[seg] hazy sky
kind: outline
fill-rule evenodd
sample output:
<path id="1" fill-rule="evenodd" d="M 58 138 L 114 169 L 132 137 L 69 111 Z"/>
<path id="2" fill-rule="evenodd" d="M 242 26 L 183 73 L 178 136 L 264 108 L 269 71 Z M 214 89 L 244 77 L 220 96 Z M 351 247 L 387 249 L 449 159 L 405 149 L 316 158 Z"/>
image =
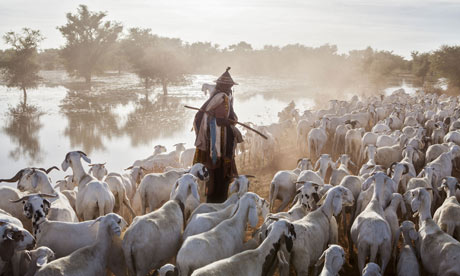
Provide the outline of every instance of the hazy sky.
<path id="1" fill-rule="evenodd" d="M 17 31 L 24 27 L 30 27 L 41 30 L 46 39 L 42 44 L 42 48 L 60 47 L 65 42 L 56 27 L 66 23 L 65 12 L 75 12 L 78 4 L 87 4 L 92 11 L 108 11 L 108 19 L 122 22 L 125 27 L 136 27 L 151 28 L 154 33 L 164 36 L 180 38 L 187 42 L 208 41 L 225 46 L 244 40 L 259 48 L 266 44 L 281 45 L 292 43 L 299 43 L 311 46 L 317 46 L 327 43 L 336 44 L 341 52 L 346 52 L 351 49 L 360 49 L 370 46 L 379 49 L 391 50 L 407 57 L 412 50 L 425 51 L 433 50 L 444 44 L 460 44 L 460 0 L 398 0 L 375 1 L 369 0 L 319 0 L 315 1 L 299 0 L 233 0 L 229 1 L 217 0 L 203 0 L 199 1 L 187 0 L 104 0 L 90 1 L 82 0 L 0 0 L 0 34 L 12 30 Z M 0 43 L 0 48 L 6 48 L 3 39 Z"/>

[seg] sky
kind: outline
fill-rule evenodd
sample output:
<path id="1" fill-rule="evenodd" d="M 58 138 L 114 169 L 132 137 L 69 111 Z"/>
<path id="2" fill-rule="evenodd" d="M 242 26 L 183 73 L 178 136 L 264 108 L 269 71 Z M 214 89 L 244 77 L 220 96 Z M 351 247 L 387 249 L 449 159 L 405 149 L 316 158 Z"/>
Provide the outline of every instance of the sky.
<path id="1" fill-rule="evenodd" d="M 153 33 L 163 36 L 179 38 L 186 42 L 207 41 L 218 44 L 224 47 L 242 41 L 248 42 L 255 48 L 261 48 L 265 45 L 283 45 L 297 43 L 315 47 L 328 43 L 337 45 L 340 53 L 345 53 L 353 49 L 363 49 L 369 46 L 381 50 L 391 50 L 397 54 L 408 57 L 413 50 L 423 52 L 437 49 L 443 44 L 460 45 L 460 0 L 388 0 L 384 1 L 360 0 L 319 0 L 315 1 L 303 0 L 200 0 L 92 0 L 0 0 L 0 35 L 10 31 L 18 31 L 24 27 L 39 29 L 46 38 L 41 44 L 41 48 L 60 48 L 65 41 L 56 27 L 66 23 L 65 14 L 69 12 L 75 13 L 79 4 L 85 4 L 93 11 L 104 11 L 108 13 L 107 19 L 120 22 L 127 28 L 134 27 L 151 28 Z M 1 40 L 0 49 L 6 49 L 5 42 Z"/>

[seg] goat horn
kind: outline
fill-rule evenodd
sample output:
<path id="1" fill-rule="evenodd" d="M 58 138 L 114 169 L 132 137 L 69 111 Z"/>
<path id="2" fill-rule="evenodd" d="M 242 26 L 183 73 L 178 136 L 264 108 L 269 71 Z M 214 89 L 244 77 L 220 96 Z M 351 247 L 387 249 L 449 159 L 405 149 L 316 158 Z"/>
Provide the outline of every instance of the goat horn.
<path id="1" fill-rule="evenodd" d="M 133 166 L 130 166 L 124 169 L 125 170 L 129 170 L 133 168 Z M 141 168 L 142 168 L 142 167 L 141 166 Z"/>
<path id="2" fill-rule="evenodd" d="M 250 178 L 255 178 L 255 176 L 251 175 L 244 175 L 245 177 Z"/>
<path id="3" fill-rule="evenodd" d="M 304 159 L 302 158 L 301 158 L 297 160 L 297 164 Z"/>
<path id="4" fill-rule="evenodd" d="M 0 182 L 17 182 L 22 176 L 24 172 L 24 169 L 20 169 L 22 170 L 18 171 L 16 175 L 9 179 L 0 179 Z"/>
<path id="5" fill-rule="evenodd" d="M 57 194 L 51 194 L 41 193 L 36 195 L 39 195 L 37 196 L 44 197 L 57 197 Z"/>
<path id="6" fill-rule="evenodd" d="M 141 166 L 140 168 L 144 171 L 149 171 L 147 169 Z"/>
<path id="7" fill-rule="evenodd" d="M 16 200 L 10 200 L 10 202 L 15 203 L 25 200 L 27 200 L 30 196 L 31 195 L 28 195 L 24 196 Z"/>
<path id="8" fill-rule="evenodd" d="M 50 172 L 54 169 L 59 170 L 57 171 L 61 170 L 57 167 L 55 166 L 53 166 L 51 167 L 46 170 L 45 169 L 46 174 L 50 174 L 48 173 Z"/>
<path id="9" fill-rule="evenodd" d="M 307 182 L 305 181 L 296 181 L 295 184 L 304 184 Z"/>
<path id="10" fill-rule="evenodd" d="M 82 151 L 76 151 L 79 153 L 85 156 L 87 156 L 87 154 Z"/>

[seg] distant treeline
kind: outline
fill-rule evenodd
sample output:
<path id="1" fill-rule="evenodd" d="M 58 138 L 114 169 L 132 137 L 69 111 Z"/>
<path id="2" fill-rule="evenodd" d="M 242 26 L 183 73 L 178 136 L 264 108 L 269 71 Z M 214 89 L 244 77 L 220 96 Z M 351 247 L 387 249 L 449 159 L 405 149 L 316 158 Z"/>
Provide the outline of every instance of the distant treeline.
<path id="1" fill-rule="evenodd" d="M 301 78 L 314 86 L 329 88 L 338 91 L 349 89 L 357 89 L 356 93 L 380 93 L 390 80 L 402 75 L 411 75 L 418 86 L 423 86 L 427 90 L 435 91 L 439 79 L 443 80 L 449 86 L 449 92 L 457 94 L 460 90 L 460 46 L 442 46 L 438 49 L 427 53 L 412 52 L 410 61 L 390 51 L 375 50 L 369 47 L 363 50 L 353 50 L 345 54 L 339 54 L 337 46 L 328 44 L 318 47 L 310 47 L 299 44 L 291 44 L 282 47 L 267 45 L 260 49 L 255 49 L 248 43 L 243 41 L 225 48 L 210 42 L 187 43 L 177 38 L 161 37 L 152 33 L 150 29 L 131 28 L 123 31 L 123 26 L 117 22 L 103 21 L 106 14 L 102 12 L 90 12 L 86 6 L 81 5 L 76 14 L 67 13 L 67 24 L 58 28 L 66 39 L 66 44 L 59 49 L 47 49 L 38 51 L 34 61 L 43 70 L 65 69 L 70 75 L 84 78 L 89 84 L 92 75 L 106 71 L 135 72 L 147 88 L 153 85 L 161 85 L 166 95 L 167 86 L 182 83 L 186 74 L 220 74 L 228 66 L 232 66 L 234 74 Z M 14 45 L 11 49 L 0 52 L 0 66 L 6 67 L 17 49 Z"/>

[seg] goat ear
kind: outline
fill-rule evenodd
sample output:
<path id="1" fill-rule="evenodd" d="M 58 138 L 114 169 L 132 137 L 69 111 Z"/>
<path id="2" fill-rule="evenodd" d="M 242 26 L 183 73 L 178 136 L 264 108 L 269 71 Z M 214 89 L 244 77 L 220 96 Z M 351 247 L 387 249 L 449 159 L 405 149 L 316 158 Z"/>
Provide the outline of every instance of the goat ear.
<path id="1" fill-rule="evenodd" d="M 174 184 L 171 191 L 170 196 L 171 199 L 174 195 L 179 184 L 179 180 L 177 180 Z"/>
<path id="2" fill-rule="evenodd" d="M 340 213 L 342 209 L 342 197 L 340 194 L 339 196 L 335 196 L 333 200 L 332 207 L 333 205 L 334 216 L 338 216 Z"/>
<path id="3" fill-rule="evenodd" d="M 229 193 L 231 194 L 237 192 L 239 189 L 239 183 L 237 179 L 236 179 L 231 183 Z"/>
<path id="4" fill-rule="evenodd" d="M 91 163 L 91 159 L 86 156 L 87 155 L 81 154 L 80 153 L 80 157 L 85 161 L 88 163 Z"/>
<path id="5" fill-rule="evenodd" d="M 316 263 L 315 266 L 319 266 L 323 264 L 325 260 L 325 258 L 326 250 L 324 250 L 322 254 Z"/>
<path id="6" fill-rule="evenodd" d="M 66 158 L 62 163 L 61 166 L 62 170 L 65 171 L 69 168 L 70 165 L 68 161 L 67 160 Z"/>
<path id="7" fill-rule="evenodd" d="M 252 207 L 249 207 L 248 217 L 249 223 L 252 228 L 255 228 L 257 226 L 258 220 L 258 215 L 257 208 L 254 206 L 250 206 Z"/>
<path id="8" fill-rule="evenodd" d="M 197 189 L 197 185 L 196 182 L 192 182 L 194 183 L 190 183 L 189 190 L 190 188 L 190 192 L 195 199 L 199 202 L 200 202 L 200 197 Z"/>
<path id="9" fill-rule="evenodd" d="M 414 229 L 410 229 L 409 231 L 409 235 L 410 239 L 414 240 L 414 241 L 418 239 L 419 237 L 419 233 Z"/>
<path id="10" fill-rule="evenodd" d="M 37 173 L 33 173 L 35 174 L 33 175 L 31 183 L 33 188 L 37 188 L 39 179 L 39 175 Z"/>
<path id="11" fill-rule="evenodd" d="M 48 256 L 44 255 L 46 256 L 42 256 L 37 259 L 36 263 L 37 267 L 41 267 L 45 265 L 46 264 L 48 260 Z"/>
<path id="12" fill-rule="evenodd" d="M 46 215 L 48 214 L 50 207 L 51 203 L 46 199 L 43 199 L 43 209 Z"/>

